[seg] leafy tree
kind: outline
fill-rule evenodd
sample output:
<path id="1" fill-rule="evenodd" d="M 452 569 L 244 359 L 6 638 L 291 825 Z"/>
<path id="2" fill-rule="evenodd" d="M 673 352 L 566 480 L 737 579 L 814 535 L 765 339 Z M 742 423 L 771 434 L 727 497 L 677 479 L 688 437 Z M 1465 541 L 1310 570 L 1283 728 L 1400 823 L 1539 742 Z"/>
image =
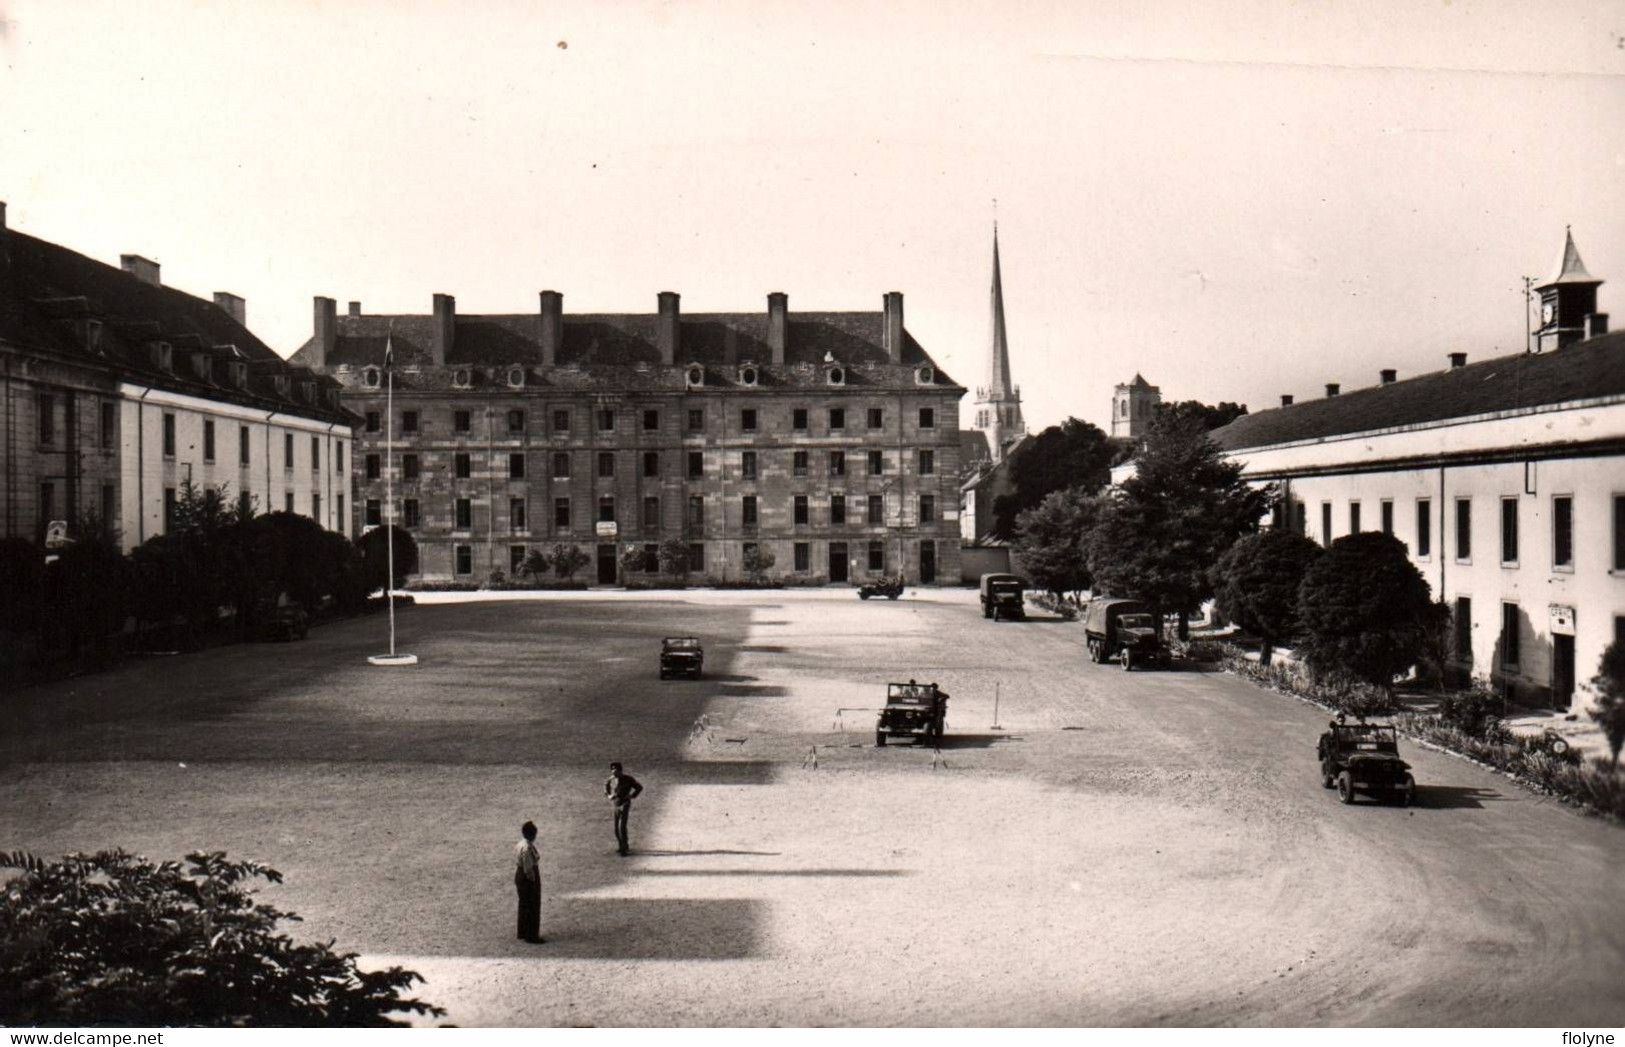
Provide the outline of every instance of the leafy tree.
<path id="1" fill-rule="evenodd" d="M 419 551 L 415 538 L 411 532 L 397 525 L 377 526 L 363 534 L 356 544 L 362 558 L 365 584 L 369 593 L 384 588 L 389 569 L 389 534 L 393 531 L 394 588 L 401 588 L 405 584 L 407 577 L 419 571 Z"/>
<path id="2" fill-rule="evenodd" d="M 342 555 L 326 537 L 328 532 L 316 521 L 296 513 L 274 512 L 256 517 L 243 526 L 242 538 L 248 561 L 248 574 L 257 581 L 260 595 L 272 599 L 284 593 L 313 613 L 319 607 L 324 597 L 337 594 L 344 566 Z"/>
<path id="3" fill-rule="evenodd" d="M 658 548 L 658 556 L 661 573 L 682 577 L 690 568 L 688 561 L 688 545 L 680 538 L 673 536 L 661 541 Z"/>
<path id="4" fill-rule="evenodd" d="M 1249 412 L 1246 405 L 1229 402 L 1222 402 L 1216 406 L 1205 404 L 1195 399 L 1180 402 L 1159 404 L 1157 410 L 1164 413 L 1180 415 L 1198 420 L 1208 432 L 1222 427 Z"/>
<path id="5" fill-rule="evenodd" d="M 1221 614 L 1261 639 L 1261 664 L 1269 665 L 1275 645 L 1291 641 L 1299 632 L 1298 593 L 1306 568 L 1320 556 L 1321 547 L 1312 540 L 1283 528 L 1272 528 L 1241 537 L 1222 555 L 1214 573 L 1216 605 Z"/>
<path id="6" fill-rule="evenodd" d="M 1610 747 L 1613 768 L 1617 771 L 1622 748 L 1625 748 L 1625 644 L 1614 642 L 1605 649 L 1599 664 L 1598 674 L 1591 682 L 1598 695 L 1595 705 L 1589 712 L 1589 717 L 1599 724 Z"/>
<path id="7" fill-rule="evenodd" d="M 1166 612 L 1180 615 L 1180 637 L 1186 636 L 1188 615 L 1196 612 L 1212 592 L 1210 572 L 1225 550 L 1243 535 L 1253 532 L 1273 496 L 1272 488 L 1254 488 L 1241 478 L 1241 465 L 1227 459 L 1197 420 L 1179 413 L 1162 413 L 1154 418 L 1136 456 L 1136 473 L 1102 500 L 1096 521 L 1085 545 L 1095 590 L 1144 600 L 1156 610 L 1159 621 Z"/>
<path id="8" fill-rule="evenodd" d="M 43 550 L 33 543 L 21 538 L 0 538 L 0 630 L 16 632 L 33 632 L 39 627 L 38 611 L 45 580 L 45 563 Z"/>
<path id="9" fill-rule="evenodd" d="M 761 544 L 753 543 L 746 547 L 743 554 L 742 565 L 746 573 L 753 582 L 760 583 L 765 580 L 767 572 L 776 562 L 776 558 L 771 549 Z"/>
<path id="10" fill-rule="evenodd" d="M 649 569 L 648 559 L 640 545 L 629 543 L 624 546 L 620 556 L 620 564 L 625 573 L 643 573 Z"/>
<path id="11" fill-rule="evenodd" d="M 1441 606 L 1432 600 L 1429 585 L 1410 561 L 1404 543 L 1382 532 L 1362 532 L 1339 538 L 1306 569 L 1299 591 L 1299 613 L 1305 635 L 1297 648 L 1317 674 L 1344 674 L 1390 692 L 1395 679 L 1409 671 L 1424 655 Z"/>
<path id="12" fill-rule="evenodd" d="M 1085 545 L 1100 504 L 1100 499 L 1079 486 L 1049 493 L 1039 505 L 1018 515 L 1012 549 L 1018 566 L 1032 584 L 1053 594 L 1058 600 L 1066 593 L 1071 593 L 1076 601 L 1091 584 Z"/>
<path id="13" fill-rule="evenodd" d="M 1051 426 L 1019 446 L 1006 463 L 1012 488 L 1011 493 L 995 497 L 993 506 L 995 534 L 1008 539 L 1014 535 L 1019 513 L 1036 507 L 1052 492 L 1077 487 L 1092 491 L 1103 487 L 1110 479 L 1110 467 L 1115 449 L 1104 432 L 1094 425 L 1075 418 L 1069 418 L 1059 426 Z"/>
<path id="14" fill-rule="evenodd" d="M 108 637 L 124 629 L 129 601 L 129 564 L 116 544 L 101 532 L 86 532 L 85 536 L 57 550 L 55 559 L 46 566 L 42 601 L 39 608 L 54 634 L 65 640 L 69 656 L 77 656 L 86 641 L 99 646 Z"/>
<path id="15" fill-rule="evenodd" d="M 591 561 L 591 557 L 575 545 L 558 544 L 553 548 L 552 563 L 557 576 L 562 579 L 570 579 Z"/>
<path id="16" fill-rule="evenodd" d="M 0 889 L 0 1012 L 9 1024 L 41 1025 L 228 1026 L 386 1026 L 403 1024 L 389 1016 L 398 1013 L 443 1015 L 441 1008 L 400 994 L 422 978 L 398 966 L 371 973 L 357 968 L 356 955 L 333 952 L 332 944 L 297 944 L 275 926 L 298 916 L 256 901 L 249 885 L 256 877 L 276 884 L 283 878 L 276 870 L 255 862 L 229 861 L 223 853 L 190 853 L 184 862 L 153 863 L 118 849 L 46 862 L 22 852 L 0 855 L 0 868 L 22 870 Z"/>
<path id="17" fill-rule="evenodd" d="M 539 548 L 532 548 L 528 553 L 521 566 L 519 574 L 533 581 L 537 581 L 548 572 L 551 566 L 551 561 L 546 552 Z"/>

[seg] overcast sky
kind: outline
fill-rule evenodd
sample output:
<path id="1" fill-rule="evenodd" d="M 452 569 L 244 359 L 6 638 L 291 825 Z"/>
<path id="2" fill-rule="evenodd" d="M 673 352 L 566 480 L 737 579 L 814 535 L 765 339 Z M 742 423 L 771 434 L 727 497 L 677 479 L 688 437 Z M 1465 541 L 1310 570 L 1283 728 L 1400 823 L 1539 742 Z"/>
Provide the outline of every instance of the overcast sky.
<path id="1" fill-rule="evenodd" d="M 540 288 L 563 291 L 566 311 L 652 312 L 658 290 L 679 290 L 685 311 L 764 311 L 767 291 L 786 290 L 794 310 L 879 309 L 884 291 L 905 291 L 908 328 L 955 379 L 973 388 L 986 379 L 993 203 L 996 196 L 1013 370 L 1034 427 L 1072 415 L 1107 425 L 1111 387 L 1140 371 L 1169 398 L 1273 405 L 1282 392 L 1320 396 L 1324 382 L 1374 385 L 1379 368 L 1435 371 L 1453 349 L 1478 357 L 1524 347 L 1522 276 L 1548 273 L 1569 223 L 1590 270 L 1606 280 L 1599 305 L 1625 327 L 1625 0 L 1509 2 L 1217 3 L 569 3 L 264 0 L 221 7 L 191 0 L 124 3 L 0 0 L 0 192 L 13 227 L 113 263 L 127 251 L 160 260 L 165 283 L 202 295 L 225 289 L 247 297 L 250 327 L 285 355 L 309 337 L 312 295 L 361 300 L 368 311 L 427 312 L 432 292 L 454 293 L 460 312 L 531 312 Z"/>

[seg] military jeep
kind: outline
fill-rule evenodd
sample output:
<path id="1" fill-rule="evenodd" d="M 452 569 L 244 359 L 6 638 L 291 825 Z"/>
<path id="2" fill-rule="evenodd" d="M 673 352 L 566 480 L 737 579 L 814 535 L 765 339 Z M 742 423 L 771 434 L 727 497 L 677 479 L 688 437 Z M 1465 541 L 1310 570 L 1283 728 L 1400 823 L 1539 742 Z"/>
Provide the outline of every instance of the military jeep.
<path id="1" fill-rule="evenodd" d="M 704 652 L 700 641 L 693 637 L 665 637 L 662 642 L 659 676 L 663 680 L 673 675 L 700 678 L 703 668 Z"/>
<path id="2" fill-rule="evenodd" d="M 949 696 L 934 683 L 921 684 L 911 680 L 907 683 L 888 683 L 887 702 L 879 717 L 876 732 L 876 747 L 884 747 L 889 737 L 913 737 L 917 744 L 939 744 L 944 732 L 946 709 Z"/>
<path id="3" fill-rule="evenodd" d="M 1399 757 L 1396 728 L 1386 724 L 1348 723 L 1341 720 L 1332 722 L 1317 744 L 1317 755 L 1320 761 L 1322 787 L 1337 788 L 1340 802 L 1352 805 L 1358 792 L 1374 795 L 1408 806 L 1413 802 L 1416 788 L 1409 764 Z"/>

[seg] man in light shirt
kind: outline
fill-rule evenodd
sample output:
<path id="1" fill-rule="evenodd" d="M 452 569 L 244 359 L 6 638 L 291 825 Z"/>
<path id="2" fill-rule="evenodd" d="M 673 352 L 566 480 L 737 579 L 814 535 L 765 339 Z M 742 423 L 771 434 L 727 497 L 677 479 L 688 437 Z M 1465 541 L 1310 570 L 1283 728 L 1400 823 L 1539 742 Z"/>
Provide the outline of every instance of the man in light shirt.
<path id="1" fill-rule="evenodd" d="M 537 835 L 537 828 L 533 822 L 527 820 L 522 827 L 522 840 L 516 845 L 516 864 L 514 880 L 518 896 L 518 938 L 529 943 L 541 943 L 545 940 L 540 935 L 541 901 L 541 887 L 539 871 L 539 853 L 534 843 Z"/>
<path id="2" fill-rule="evenodd" d="M 642 786 L 635 778 L 624 772 L 619 761 L 610 764 L 611 774 L 605 785 L 605 796 L 614 804 L 614 829 L 620 855 L 625 856 L 629 854 L 628 826 L 629 814 L 632 800 L 642 792 Z"/>

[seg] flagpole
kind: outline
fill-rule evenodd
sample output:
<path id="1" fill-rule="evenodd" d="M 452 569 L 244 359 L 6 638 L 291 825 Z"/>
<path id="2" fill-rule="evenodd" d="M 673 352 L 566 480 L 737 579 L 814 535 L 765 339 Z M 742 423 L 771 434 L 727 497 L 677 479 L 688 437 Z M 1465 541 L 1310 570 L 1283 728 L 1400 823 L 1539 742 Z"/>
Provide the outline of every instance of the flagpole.
<path id="1" fill-rule="evenodd" d="M 415 654 L 398 654 L 396 647 L 393 556 L 393 534 L 396 514 L 393 499 L 393 354 L 392 329 L 386 339 L 384 366 L 386 377 L 386 459 L 385 468 L 386 490 L 386 510 L 384 516 L 386 532 L 386 565 L 387 575 L 384 590 L 388 607 L 389 633 L 389 654 L 369 656 L 369 663 L 382 666 L 416 665 L 418 660 Z"/>

